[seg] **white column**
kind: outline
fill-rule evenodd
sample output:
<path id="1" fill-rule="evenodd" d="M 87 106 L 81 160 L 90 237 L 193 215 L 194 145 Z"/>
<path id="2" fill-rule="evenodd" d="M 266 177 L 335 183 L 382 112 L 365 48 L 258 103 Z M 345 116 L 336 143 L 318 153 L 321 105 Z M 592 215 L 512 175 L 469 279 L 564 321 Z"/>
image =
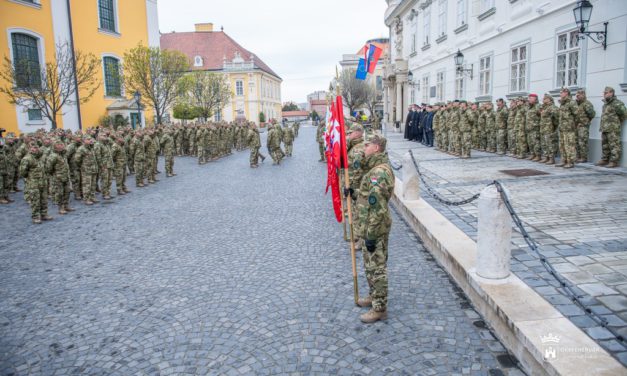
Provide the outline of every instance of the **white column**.
<path id="1" fill-rule="evenodd" d="M 496 186 L 492 185 L 483 189 L 478 201 L 478 227 L 477 250 L 477 274 L 481 277 L 491 279 L 500 279 L 508 277 L 510 272 L 512 220 L 498 191 Z"/>

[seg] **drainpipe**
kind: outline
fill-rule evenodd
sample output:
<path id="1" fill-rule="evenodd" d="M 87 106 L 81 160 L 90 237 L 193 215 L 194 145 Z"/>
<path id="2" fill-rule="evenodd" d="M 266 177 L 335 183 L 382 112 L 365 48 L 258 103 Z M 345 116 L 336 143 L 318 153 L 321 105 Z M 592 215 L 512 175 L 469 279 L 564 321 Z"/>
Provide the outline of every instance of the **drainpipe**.
<path id="1" fill-rule="evenodd" d="M 78 117 L 79 130 L 82 130 L 82 119 L 80 105 L 80 100 L 78 86 L 77 81 L 76 60 L 74 48 L 73 26 L 72 24 L 71 7 L 70 0 L 66 0 L 69 31 L 70 37 L 70 49 L 71 53 L 73 74 L 75 89 L 76 101 L 76 105 Z"/>

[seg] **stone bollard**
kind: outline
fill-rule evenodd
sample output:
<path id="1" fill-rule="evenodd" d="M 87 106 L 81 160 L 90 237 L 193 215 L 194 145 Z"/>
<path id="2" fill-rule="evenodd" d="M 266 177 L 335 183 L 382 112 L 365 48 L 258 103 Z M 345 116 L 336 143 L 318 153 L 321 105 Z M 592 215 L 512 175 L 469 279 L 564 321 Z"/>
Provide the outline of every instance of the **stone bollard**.
<path id="1" fill-rule="evenodd" d="M 405 200 L 417 200 L 420 198 L 419 185 L 420 187 L 418 174 L 411 158 L 411 156 L 408 151 L 404 156 L 403 167 L 402 165 L 403 183 L 402 198 Z"/>
<path id="2" fill-rule="evenodd" d="M 478 222 L 477 255 L 476 271 L 478 276 L 489 279 L 502 279 L 508 277 L 510 272 L 512 222 L 510 215 L 495 185 L 491 185 L 483 189 L 478 200 Z"/>

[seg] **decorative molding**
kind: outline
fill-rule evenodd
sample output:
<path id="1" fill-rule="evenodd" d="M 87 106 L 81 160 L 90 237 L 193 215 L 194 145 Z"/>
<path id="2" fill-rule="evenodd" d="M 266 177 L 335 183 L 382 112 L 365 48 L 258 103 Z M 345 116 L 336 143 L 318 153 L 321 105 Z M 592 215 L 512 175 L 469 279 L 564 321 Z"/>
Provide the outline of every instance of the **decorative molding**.
<path id="1" fill-rule="evenodd" d="M 421 10 L 426 8 L 431 5 L 432 1 L 433 0 L 425 0 L 427 1 L 423 1 L 425 2 L 419 5 L 421 6 L 419 6 Z"/>
<path id="2" fill-rule="evenodd" d="M 41 9 L 42 7 L 42 5 L 38 2 L 34 2 L 22 0 L 9 0 L 9 1 L 14 3 L 31 7 L 35 9 Z"/>
<path id="3" fill-rule="evenodd" d="M 121 35 L 120 33 L 116 32 L 101 28 L 98 28 L 98 32 L 102 34 L 108 35 L 119 38 Z"/>
<path id="4" fill-rule="evenodd" d="M 477 17 L 479 21 L 482 21 L 496 13 L 496 7 L 493 7 L 488 10 L 484 12 Z"/>
<path id="5" fill-rule="evenodd" d="M 619 84 L 620 87 L 623 92 L 627 92 L 627 83 L 623 83 Z"/>
<path id="6" fill-rule="evenodd" d="M 529 93 L 527 92 L 514 92 L 506 95 L 506 97 L 509 101 L 510 100 L 523 96 L 527 97 Z"/>
<path id="7" fill-rule="evenodd" d="M 440 44 L 440 43 L 444 42 L 447 38 L 447 34 L 444 34 L 442 35 L 438 38 L 436 39 L 436 43 Z"/>
<path id="8" fill-rule="evenodd" d="M 518 1 L 519 0 L 510 0 L 508 1 L 512 4 Z"/>
<path id="9" fill-rule="evenodd" d="M 418 52 L 414 51 L 410 54 L 410 58 L 413 57 L 414 57 L 418 54 L 416 53 Z"/>
<path id="10" fill-rule="evenodd" d="M 466 23 L 462 25 L 454 30 L 454 33 L 457 34 L 458 34 L 468 29 L 468 24 Z"/>
<path id="11" fill-rule="evenodd" d="M 429 44 L 425 44 L 427 45 L 422 45 L 424 46 L 420 49 L 423 51 L 429 50 L 428 49 L 432 46 Z"/>
<path id="12" fill-rule="evenodd" d="M 485 95 L 481 96 L 475 97 L 475 101 L 478 102 L 492 102 L 492 95 Z"/>

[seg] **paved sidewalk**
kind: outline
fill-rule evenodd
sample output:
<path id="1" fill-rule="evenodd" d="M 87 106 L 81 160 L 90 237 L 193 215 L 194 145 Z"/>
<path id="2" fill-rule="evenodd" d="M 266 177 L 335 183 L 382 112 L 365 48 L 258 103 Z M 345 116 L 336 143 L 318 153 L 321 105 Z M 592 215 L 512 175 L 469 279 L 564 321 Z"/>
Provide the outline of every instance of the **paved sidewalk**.
<path id="1" fill-rule="evenodd" d="M 358 315 L 366 311 L 354 305 L 350 256 L 339 225 L 335 222 L 329 196 L 324 196 L 326 166 L 319 162 L 314 128 L 303 126 L 294 146 L 294 156 L 277 167 L 267 162 L 250 170 L 246 151 L 200 167 L 193 158 L 176 158 L 177 177 L 165 180 L 107 203 L 87 207 L 77 204 L 78 211 L 39 226 L 31 224 L 27 207 L 20 194 L 15 204 L 0 207 L 0 260 L 0 375 L 248 375 L 252 374 L 467 375 L 523 375 L 458 288 L 395 213 L 390 242 L 389 320 L 366 326 L 359 321 Z M 361 292 L 366 285 L 359 258 Z"/>
<path id="2" fill-rule="evenodd" d="M 400 133 L 388 133 L 388 149 L 393 160 L 402 163 L 404 154 L 411 148 L 425 178 L 440 195 L 454 201 L 472 196 L 493 180 L 499 180 L 508 188 L 515 209 L 538 244 L 542 253 L 564 277 L 577 286 L 577 290 L 594 311 L 606 318 L 611 326 L 627 338 L 627 171 L 623 169 L 607 169 L 584 164 L 570 170 L 519 159 L 473 150 L 471 159 L 461 159 L 417 143 L 404 140 Z M 566 297 L 556 281 L 544 268 L 537 257 L 530 251 L 519 232 L 513 232 L 512 271 L 615 356 L 627 366 L 627 347 L 615 340 L 610 332 L 597 325 Z M 421 186 L 421 196 L 475 241 L 477 233 L 477 201 L 461 206 L 446 206 L 434 199 Z M 512 169 L 535 169 L 548 174 L 526 177 L 514 177 L 500 171 Z"/>

